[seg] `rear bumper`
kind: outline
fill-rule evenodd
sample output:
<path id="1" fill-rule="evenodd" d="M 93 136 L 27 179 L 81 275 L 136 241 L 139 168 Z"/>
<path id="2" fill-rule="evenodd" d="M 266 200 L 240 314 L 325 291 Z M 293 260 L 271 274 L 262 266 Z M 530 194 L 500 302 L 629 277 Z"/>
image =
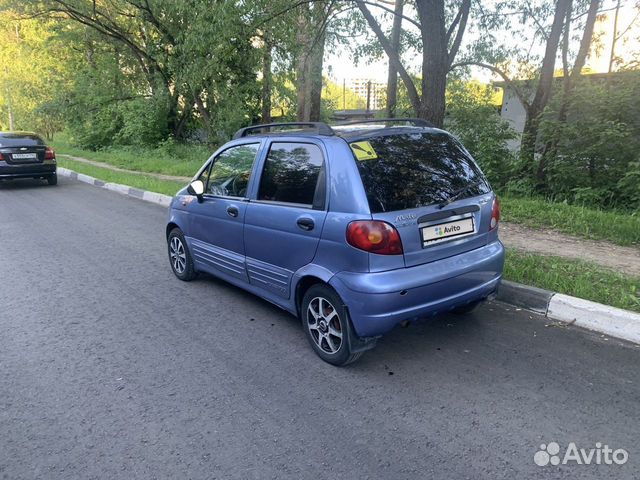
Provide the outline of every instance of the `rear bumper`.
<path id="1" fill-rule="evenodd" d="M 50 162 L 26 164 L 9 164 L 4 161 L 0 161 L 0 178 L 30 178 L 44 176 L 49 176 L 56 173 L 57 166 L 56 162 Z"/>
<path id="2" fill-rule="evenodd" d="M 330 282 L 347 305 L 357 335 L 363 337 L 380 335 L 387 332 L 400 322 L 438 314 L 469 303 L 485 299 L 497 290 L 502 274 L 504 262 L 504 248 L 498 240 L 490 244 L 468 252 L 430 263 L 413 267 L 369 274 L 343 272 L 335 275 Z"/>

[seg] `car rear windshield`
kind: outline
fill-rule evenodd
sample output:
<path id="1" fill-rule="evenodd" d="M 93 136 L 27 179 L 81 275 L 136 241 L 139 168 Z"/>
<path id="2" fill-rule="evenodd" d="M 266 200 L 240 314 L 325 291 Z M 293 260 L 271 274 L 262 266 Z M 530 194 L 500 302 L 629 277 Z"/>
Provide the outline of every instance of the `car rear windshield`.
<path id="1" fill-rule="evenodd" d="M 365 141 L 357 141 L 350 144 L 356 160 L 372 213 L 377 213 L 409 209 L 445 201 L 450 197 L 463 191 L 459 198 L 465 198 L 490 192 L 489 187 L 477 165 L 460 144 L 450 135 L 443 133 L 408 133 L 381 136 L 370 138 Z"/>
<path id="2" fill-rule="evenodd" d="M 0 147 L 15 147 L 22 146 L 26 147 L 39 146 L 44 146 L 45 144 L 43 140 L 39 136 L 32 134 L 4 133 L 0 134 Z"/>

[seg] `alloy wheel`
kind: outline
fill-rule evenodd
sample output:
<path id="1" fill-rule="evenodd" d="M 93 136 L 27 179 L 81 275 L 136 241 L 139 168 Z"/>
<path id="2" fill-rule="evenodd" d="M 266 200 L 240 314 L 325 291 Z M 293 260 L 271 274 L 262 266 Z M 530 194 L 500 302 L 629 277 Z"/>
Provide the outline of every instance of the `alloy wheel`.
<path id="1" fill-rule="evenodd" d="M 323 351 L 329 354 L 336 354 L 340 349 L 343 339 L 343 328 L 340 317 L 335 307 L 326 298 L 320 297 L 314 297 L 309 304 L 307 314 L 307 326 L 316 345 Z"/>
<path id="2" fill-rule="evenodd" d="M 172 265 L 175 271 L 180 275 L 184 273 L 186 268 L 186 257 L 185 248 L 180 238 L 174 235 L 170 242 L 170 256 Z"/>

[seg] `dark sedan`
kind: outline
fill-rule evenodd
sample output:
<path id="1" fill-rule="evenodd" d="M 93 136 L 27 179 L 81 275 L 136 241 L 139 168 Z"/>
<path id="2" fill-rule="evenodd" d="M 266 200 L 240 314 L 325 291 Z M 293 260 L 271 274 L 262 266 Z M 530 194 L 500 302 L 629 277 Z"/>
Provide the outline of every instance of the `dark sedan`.
<path id="1" fill-rule="evenodd" d="M 56 159 L 54 150 L 45 144 L 42 138 L 34 133 L 26 132 L 0 132 L 0 180 L 5 179 L 27 178 L 44 179 L 51 185 L 57 185 Z"/>

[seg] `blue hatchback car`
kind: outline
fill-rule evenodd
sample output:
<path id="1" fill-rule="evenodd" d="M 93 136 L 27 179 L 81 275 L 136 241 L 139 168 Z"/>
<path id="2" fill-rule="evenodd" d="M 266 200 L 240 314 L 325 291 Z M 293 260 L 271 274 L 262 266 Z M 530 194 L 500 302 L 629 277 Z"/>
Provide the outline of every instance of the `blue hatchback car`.
<path id="1" fill-rule="evenodd" d="M 200 271 L 212 274 L 261 297 L 299 317 L 312 348 L 324 360 L 337 366 L 349 363 L 374 346 L 377 338 L 397 325 L 448 311 L 467 312 L 496 292 L 503 271 L 504 249 L 498 238 L 499 202 L 476 163 L 458 140 L 446 132 L 417 119 L 393 119 L 330 127 L 322 123 L 270 124 L 244 128 L 207 160 L 190 185 L 178 193 L 171 204 L 166 231 L 171 269 L 179 279 L 189 281 Z"/>

